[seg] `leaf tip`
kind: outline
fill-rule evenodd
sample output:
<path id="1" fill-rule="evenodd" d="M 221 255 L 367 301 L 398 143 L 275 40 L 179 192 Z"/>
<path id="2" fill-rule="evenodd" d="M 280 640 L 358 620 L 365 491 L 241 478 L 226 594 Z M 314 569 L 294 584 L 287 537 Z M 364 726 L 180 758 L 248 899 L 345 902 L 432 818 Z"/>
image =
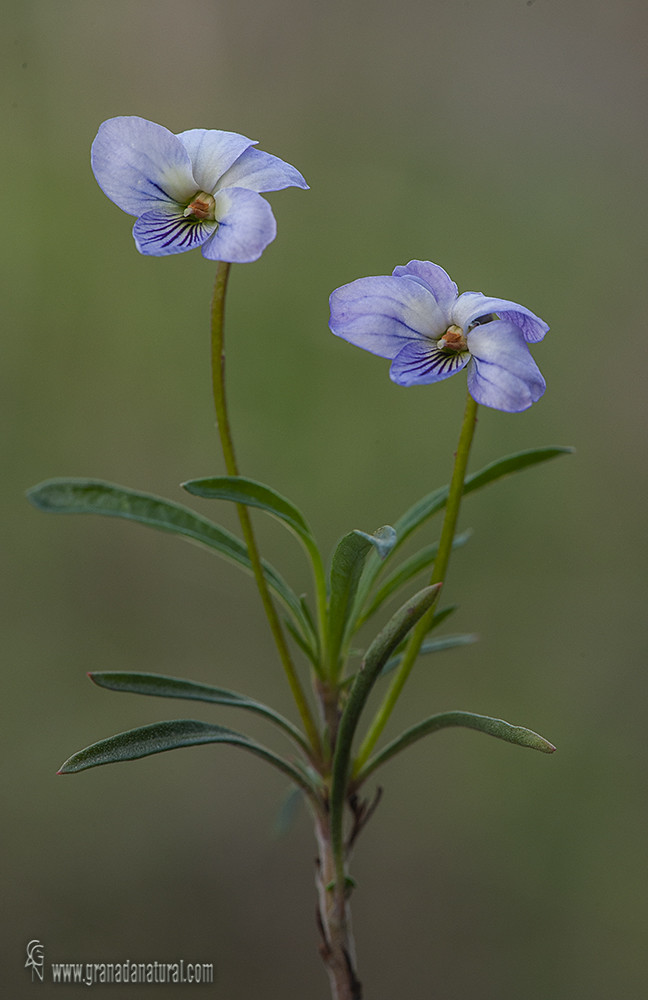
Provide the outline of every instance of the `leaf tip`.
<path id="1" fill-rule="evenodd" d="M 553 754 L 557 748 L 550 742 L 538 734 L 530 730 L 526 730 L 521 727 L 513 727 L 519 728 L 520 734 L 519 745 L 523 746 L 527 746 L 531 748 L 547 754 Z"/>
<path id="2" fill-rule="evenodd" d="M 39 484 L 29 488 L 25 492 L 25 497 L 31 505 L 39 509 L 42 507 L 40 496 L 41 488 L 44 484 Z"/>

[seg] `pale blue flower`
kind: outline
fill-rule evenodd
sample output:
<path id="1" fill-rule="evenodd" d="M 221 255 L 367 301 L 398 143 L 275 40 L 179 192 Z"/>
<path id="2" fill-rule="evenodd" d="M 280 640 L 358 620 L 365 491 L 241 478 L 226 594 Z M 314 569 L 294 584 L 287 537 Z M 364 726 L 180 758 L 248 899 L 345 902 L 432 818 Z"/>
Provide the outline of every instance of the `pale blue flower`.
<path id="1" fill-rule="evenodd" d="M 407 386 L 436 383 L 466 368 L 469 392 L 477 403 L 508 412 L 519 412 L 531 406 L 545 391 L 545 382 L 526 344 L 540 341 L 550 327 L 528 309 L 513 302 L 473 292 L 459 293 L 455 284 L 441 267 L 429 262 L 414 260 L 393 270 L 392 275 L 361 278 L 337 289 L 330 297 L 330 328 L 334 334 L 372 353 L 391 360 L 390 377 L 396 384 Z"/>
<path id="2" fill-rule="evenodd" d="M 276 234 L 276 224 L 270 205 L 259 193 L 292 186 L 307 188 L 305 180 L 295 168 L 278 158 L 254 148 L 256 142 L 236 133 L 216 130 L 194 129 L 176 135 L 162 126 L 138 117 L 116 117 L 101 124 L 92 146 L 91 163 L 96 179 L 105 194 L 124 211 L 138 217 L 132 231 L 138 250 L 143 254 L 157 256 L 184 252 L 201 246 L 204 258 L 229 262 L 249 262 L 258 259 Z"/>

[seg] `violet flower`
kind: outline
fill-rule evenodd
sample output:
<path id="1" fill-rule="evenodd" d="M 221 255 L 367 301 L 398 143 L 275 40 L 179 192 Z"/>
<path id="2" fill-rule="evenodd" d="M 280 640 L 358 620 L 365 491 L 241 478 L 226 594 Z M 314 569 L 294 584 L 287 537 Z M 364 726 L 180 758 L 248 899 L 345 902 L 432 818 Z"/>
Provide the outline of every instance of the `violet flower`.
<path id="1" fill-rule="evenodd" d="M 528 309 L 513 302 L 473 292 L 458 293 L 457 286 L 441 267 L 430 262 L 414 260 L 393 270 L 392 275 L 361 278 L 337 289 L 330 297 L 330 328 L 334 334 L 372 353 L 391 360 L 390 377 L 396 384 L 406 386 L 431 384 L 443 380 L 466 367 L 469 392 L 477 403 L 508 412 L 522 412 L 539 399 L 545 390 L 545 382 L 526 344 L 540 341 L 550 327 Z"/>
<path id="2" fill-rule="evenodd" d="M 91 163 L 96 179 L 105 194 L 124 211 L 138 217 L 132 231 L 138 250 L 143 254 L 157 256 L 184 252 L 201 246 L 204 258 L 229 262 L 250 262 L 258 259 L 276 234 L 276 223 L 269 203 L 258 194 L 291 186 L 307 188 L 305 180 L 295 168 L 278 158 L 254 148 L 256 142 L 236 133 L 216 130 L 194 129 L 176 135 L 162 126 L 138 117 L 116 117 L 101 124 L 92 146 Z"/>

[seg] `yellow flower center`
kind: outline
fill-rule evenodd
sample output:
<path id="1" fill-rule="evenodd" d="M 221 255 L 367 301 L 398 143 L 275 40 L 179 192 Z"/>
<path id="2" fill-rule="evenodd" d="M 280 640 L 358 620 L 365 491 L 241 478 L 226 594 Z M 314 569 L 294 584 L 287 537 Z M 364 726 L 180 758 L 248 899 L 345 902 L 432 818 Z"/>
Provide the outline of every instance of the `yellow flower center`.
<path id="1" fill-rule="evenodd" d="M 183 214 L 185 218 L 192 218 L 199 221 L 208 220 L 212 221 L 215 220 L 215 200 L 213 196 L 204 192 L 198 192 L 184 210 Z"/>
<path id="2" fill-rule="evenodd" d="M 437 345 L 438 349 L 447 353 L 459 353 L 467 350 L 467 342 L 460 327 L 453 324 L 445 331 L 442 337 L 438 340 Z"/>

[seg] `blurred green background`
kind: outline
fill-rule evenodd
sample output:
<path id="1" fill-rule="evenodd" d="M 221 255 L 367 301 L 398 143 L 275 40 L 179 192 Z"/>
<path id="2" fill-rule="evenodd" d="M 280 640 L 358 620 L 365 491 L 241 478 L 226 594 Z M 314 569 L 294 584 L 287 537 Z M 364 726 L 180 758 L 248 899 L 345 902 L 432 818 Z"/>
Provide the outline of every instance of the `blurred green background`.
<path id="1" fill-rule="evenodd" d="M 158 719 L 188 715 L 246 729 L 274 746 L 268 727 L 231 712 L 100 692 L 84 677 L 88 669 L 146 669 L 176 674 L 252 693 L 293 714 L 251 580 L 206 553 L 143 528 L 97 519 L 44 517 L 25 503 L 24 489 L 52 475 L 96 476 L 182 500 L 181 481 L 222 471 L 214 429 L 208 367 L 208 315 L 213 267 L 198 254 L 150 260 L 136 254 L 128 220 L 99 190 L 89 168 L 89 146 L 102 119 L 138 114 L 171 128 L 212 127 L 242 132 L 301 169 L 312 189 L 271 194 L 280 234 L 258 263 L 233 269 L 228 310 L 230 399 L 242 469 L 301 504 L 327 550 L 344 531 L 391 522 L 419 496 L 447 480 L 463 407 L 462 379 L 408 392 L 389 383 L 386 364 L 336 339 L 327 331 L 327 296 L 337 285 L 420 257 L 441 263 L 461 286 L 520 301 L 548 320 L 552 333 L 533 352 L 549 383 L 544 399 L 521 416 L 482 410 L 471 469 L 523 447 L 571 443 L 578 452 L 467 499 L 461 522 L 475 534 L 455 558 L 445 597 L 462 605 L 449 629 L 479 632 L 479 644 L 422 662 L 397 710 L 389 734 L 435 711 L 463 707 L 537 729 L 559 746 L 553 757 L 529 753 L 466 731 L 442 732 L 384 768 L 385 800 L 357 846 L 354 910 L 360 969 L 368 1000 L 639 998 L 646 996 L 645 494 L 646 8 L 639 0 L 401 0 L 397 2 L 289 0 L 4 0 L 2 30 L 4 232 L 1 273 L 4 321 L 2 383 L 5 867 L 3 946 L 6 996 L 30 999 L 55 988 L 31 983 L 24 945 L 40 938 L 48 961 L 214 961 L 217 980 L 212 988 L 147 987 L 147 996 L 326 1000 L 327 982 L 316 952 L 313 838 L 305 814 L 283 838 L 272 833 L 285 783 L 257 760 L 228 748 L 197 748 L 61 779 L 54 772 L 68 754 L 110 733 Z M 299 590 L 309 585 L 302 554 L 280 527 L 256 518 L 265 551 Z M 109 996 L 141 997 L 144 989 L 103 987 Z M 230 509 L 201 506 L 234 528 Z"/>

